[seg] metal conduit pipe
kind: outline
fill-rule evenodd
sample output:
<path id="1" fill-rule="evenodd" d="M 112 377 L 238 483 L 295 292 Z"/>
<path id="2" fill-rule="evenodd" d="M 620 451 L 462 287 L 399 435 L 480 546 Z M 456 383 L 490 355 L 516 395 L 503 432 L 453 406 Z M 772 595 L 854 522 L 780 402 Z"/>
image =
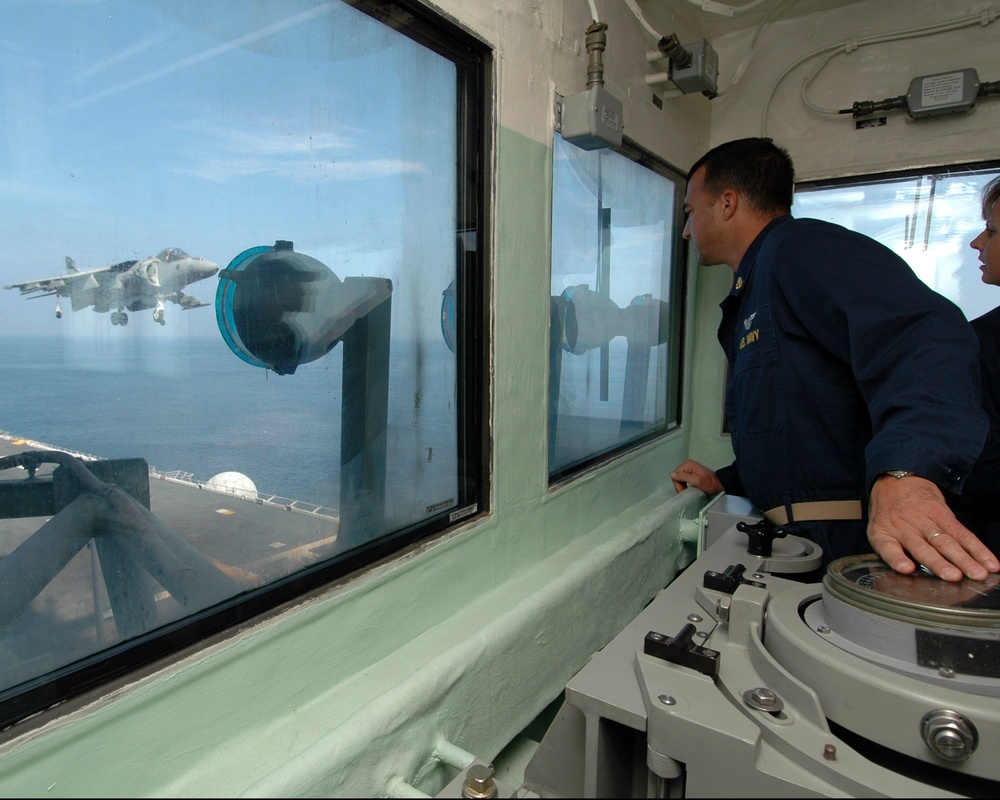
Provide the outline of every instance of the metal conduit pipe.
<path id="1" fill-rule="evenodd" d="M 594 22 L 586 30 L 586 47 L 589 55 L 587 88 L 594 86 L 604 87 L 603 71 L 603 52 L 606 48 L 607 41 L 606 32 L 608 27 L 606 23 Z"/>
<path id="2" fill-rule="evenodd" d="M 432 752 L 432 757 L 436 760 L 460 770 L 466 768 L 476 760 L 475 756 L 467 751 L 452 743 L 443 737 L 439 737 Z"/>
<path id="3" fill-rule="evenodd" d="M 1000 81 L 986 81 L 981 83 L 977 93 L 977 96 L 981 97 L 994 94 L 1000 94 Z"/>
<path id="4" fill-rule="evenodd" d="M 452 743 L 442 736 L 438 736 L 436 740 L 430 756 L 431 760 L 447 765 L 459 771 L 464 770 L 476 761 L 476 757 L 462 748 Z M 386 786 L 386 793 L 389 798 L 427 798 L 431 796 L 416 788 L 398 775 L 390 779 Z"/>

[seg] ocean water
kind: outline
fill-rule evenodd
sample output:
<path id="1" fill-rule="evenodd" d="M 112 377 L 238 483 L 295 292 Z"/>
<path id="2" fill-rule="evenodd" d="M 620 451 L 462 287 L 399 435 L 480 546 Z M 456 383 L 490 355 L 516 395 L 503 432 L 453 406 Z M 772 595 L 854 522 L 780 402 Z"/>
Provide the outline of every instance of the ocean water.
<path id="1" fill-rule="evenodd" d="M 91 339 L 54 336 L 5 336 L 0 343 L 0 431 L 103 458 L 142 457 L 160 473 L 182 472 L 199 482 L 221 473 L 235 470 L 249 477 L 260 492 L 338 508 L 342 375 L 339 349 L 285 377 L 244 363 L 218 338 L 172 338 L 151 336 Z M 455 481 L 454 364 L 448 349 L 435 343 L 437 355 L 410 358 L 402 345 L 391 364 L 388 440 L 388 482 L 403 489 L 393 494 L 397 523 L 406 524 L 424 516 L 424 509 L 450 499 Z"/>

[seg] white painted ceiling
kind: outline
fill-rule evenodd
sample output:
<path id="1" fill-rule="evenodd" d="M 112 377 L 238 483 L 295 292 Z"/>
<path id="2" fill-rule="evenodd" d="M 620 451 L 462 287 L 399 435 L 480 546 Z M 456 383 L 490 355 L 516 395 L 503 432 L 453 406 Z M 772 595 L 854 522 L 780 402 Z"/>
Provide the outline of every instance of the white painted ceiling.
<path id="1" fill-rule="evenodd" d="M 665 33 L 671 31 L 676 26 L 690 27 L 698 30 L 708 37 L 713 38 L 756 26 L 766 17 L 770 20 L 782 19 L 786 20 L 857 3 L 875 6 L 882 0 L 726 0 L 722 3 L 718 0 L 637 0 L 637 4 L 648 22 Z M 704 9 L 702 5 L 722 11 L 733 9 L 731 14 Z"/>

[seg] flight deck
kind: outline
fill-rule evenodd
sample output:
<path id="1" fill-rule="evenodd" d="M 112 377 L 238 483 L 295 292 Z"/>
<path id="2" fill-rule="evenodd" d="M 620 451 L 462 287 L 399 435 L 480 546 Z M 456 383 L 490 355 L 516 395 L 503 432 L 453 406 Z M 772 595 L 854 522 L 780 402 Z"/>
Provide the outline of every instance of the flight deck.
<path id="1" fill-rule="evenodd" d="M 102 486 L 114 485 L 129 494 L 126 509 L 143 512 L 138 526 L 129 526 L 111 514 L 90 518 L 81 510 L 90 507 L 86 501 L 67 501 L 66 479 L 61 482 L 53 461 L 40 464 L 34 474 L 19 466 L 0 472 L 0 570 L 5 588 L 4 607 L 0 609 L 0 692 L 129 638 L 178 619 L 223 598 L 259 587 L 338 554 L 339 517 L 334 509 L 264 493 L 218 487 L 147 468 L 142 458 L 110 462 L 0 432 L 0 459 L 38 451 L 53 459 L 86 465 Z M 24 497 L 45 497 L 48 492 L 56 497 L 49 514 L 37 514 L 38 502 Z M 100 478 L 108 464 L 119 468 L 119 478 Z"/>
<path id="2" fill-rule="evenodd" d="M 211 487 L 205 483 L 150 469 L 149 478 L 150 509 L 172 530 L 182 531 L 192 544 L 224 563 L 238 562 L 245 570 L 267 572 L 269 564 L 286 559 L 309 560 L 308 554 L 321 548 L 325 559 L 330 556 L 329 547 L 336 543 L 339 518 L 335 509 L 303 501 L 262 492 L 248 493 Z M 4 536 L 0 538 L 0 550 L 8 552 L 13 541 L 27 536 L 40 526 L 39 518 L 3 519 Z M 60 450 L 53 446 L 0 433 L 0 458 L 29 450 Z M 0 475 L 2 481 L 16 480 L 16 474 Z M 42 468 L 39 477 L 54 470 Z"/>

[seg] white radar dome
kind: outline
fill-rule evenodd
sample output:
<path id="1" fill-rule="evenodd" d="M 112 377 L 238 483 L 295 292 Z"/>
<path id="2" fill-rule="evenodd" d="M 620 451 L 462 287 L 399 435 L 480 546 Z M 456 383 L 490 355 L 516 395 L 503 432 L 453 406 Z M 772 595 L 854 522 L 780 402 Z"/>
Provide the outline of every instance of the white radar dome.
<path id="1" fill-rule="evenodd" d="M 249 477 L 241 473 L 233 471 L 227 471 L 214 476 L 207 481 L 206 485 L 217 490 L 222 491 L 255 500 L 257 493 L 256 486 Z"/>

